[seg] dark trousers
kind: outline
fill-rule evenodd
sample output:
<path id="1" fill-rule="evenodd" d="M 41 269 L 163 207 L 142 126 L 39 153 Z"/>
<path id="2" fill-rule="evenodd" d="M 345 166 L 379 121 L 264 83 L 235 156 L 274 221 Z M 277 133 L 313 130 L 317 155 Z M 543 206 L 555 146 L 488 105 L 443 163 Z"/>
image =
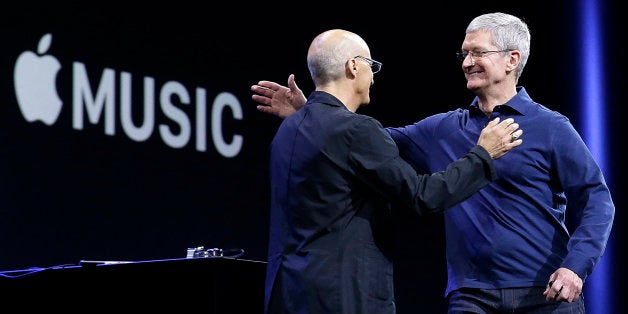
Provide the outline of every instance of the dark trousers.
<path id="1" fill-rule="evenodd" d="M 545 287 L 524 287 L 522 288 L 490 289 L 464 288 L 451 292 L 448 298 L 448 314 L 460 314 L 464 313 L 485 314 L 501 313 L 536 314 L 585 314 L 585 308 L 582 292 L 578 299 L 571 303 L 566 302 L 546 301 L 544 294 Z"/>

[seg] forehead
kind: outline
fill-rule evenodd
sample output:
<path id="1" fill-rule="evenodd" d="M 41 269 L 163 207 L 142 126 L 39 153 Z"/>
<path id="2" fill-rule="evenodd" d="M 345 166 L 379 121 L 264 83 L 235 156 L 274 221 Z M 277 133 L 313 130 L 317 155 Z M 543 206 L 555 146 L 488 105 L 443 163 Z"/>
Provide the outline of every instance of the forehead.
<path id="1" fill-rule="evenodd" d="M 494 47 L 492 43 L 492 34 L 488 31 L 477 31 L 471 32 L 466 34 L 462 45 L 463 50 L 486 49 Z"/>

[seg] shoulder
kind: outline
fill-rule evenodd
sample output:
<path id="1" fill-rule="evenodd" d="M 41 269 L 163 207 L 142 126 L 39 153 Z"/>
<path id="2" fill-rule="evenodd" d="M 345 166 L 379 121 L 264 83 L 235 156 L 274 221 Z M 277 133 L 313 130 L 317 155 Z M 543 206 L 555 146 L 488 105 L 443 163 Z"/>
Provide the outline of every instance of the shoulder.
<path id="1" fill-rule="evenodd" d="M 437 128 L 442 125 L 446 125 L 453 124 L 458 125 L 461 121 L 466 120 L 469 115 L 469 111 L 466 109 L 458 109 L 449 111 L 435 114 L 424 118 L 410 125 L 408 125 L 404 128 L 433 129 Z"/>
<path id="2" fill-rule="evenodd" d="M 530 105 L 529 109 L 525 114 L 525 119 L 529 120 L 529 122 L 534 124 L 537 127 L 548 129 L 548 131 L 557 131 L 566 129 L 574 129 L 569 118 L 563 114 L 555 110 L 553 110 L 541 104 L 535 102 Z"/>

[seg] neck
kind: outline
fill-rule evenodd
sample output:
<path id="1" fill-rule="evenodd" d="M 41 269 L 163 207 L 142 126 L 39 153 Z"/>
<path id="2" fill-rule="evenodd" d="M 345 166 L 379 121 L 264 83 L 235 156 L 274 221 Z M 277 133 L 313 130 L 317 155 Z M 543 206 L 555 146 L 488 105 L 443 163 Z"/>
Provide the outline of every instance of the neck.
<path id="1" fill-rule="evenodd" d="M 345 106 L 348 110 L 355 113 L 360 106 L 361 105 L 355 94 L 351 93 L 352 89 L 349 87 L 338 85 L 327 85 L 325 86 L 317 87 L 316 90 L 323 91 L 328 93 L 339 99 Z"/>
<path id="2" fill-rule="evenodd" d="M 507 102 L 511 99 L 517 95 L 516 86 L 514 86 L 511 89 L 494 92 L 485 92 L 477 94 L 478 98 L 478 106 L 480 110 L 490 117 L 493 111 L 496 106 L 501 105 Z"/>

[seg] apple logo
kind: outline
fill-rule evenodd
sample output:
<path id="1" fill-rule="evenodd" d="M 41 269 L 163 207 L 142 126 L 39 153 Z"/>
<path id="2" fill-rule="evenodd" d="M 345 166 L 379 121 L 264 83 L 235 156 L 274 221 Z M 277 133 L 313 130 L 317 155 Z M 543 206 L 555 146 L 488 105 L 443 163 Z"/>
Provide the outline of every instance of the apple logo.
<path id="1" fill-rule="evenodd" d="M 56 76 L 61 67 L 59 62 L 55 57 L 48 55 L 44 55 L 48 50 L 51 44 L 52 36 L 49 32 L 41 38 L 38 45 L 37 54 L 31 51 L 26 51 L 20 54 L 15 64 L 14 73 L 14 84 L 18 105 L 25 119 L 29 122 L 39 120 L 48 125 L 52 125 L 57 120 L 63 104 L 56 91 Z"/>

